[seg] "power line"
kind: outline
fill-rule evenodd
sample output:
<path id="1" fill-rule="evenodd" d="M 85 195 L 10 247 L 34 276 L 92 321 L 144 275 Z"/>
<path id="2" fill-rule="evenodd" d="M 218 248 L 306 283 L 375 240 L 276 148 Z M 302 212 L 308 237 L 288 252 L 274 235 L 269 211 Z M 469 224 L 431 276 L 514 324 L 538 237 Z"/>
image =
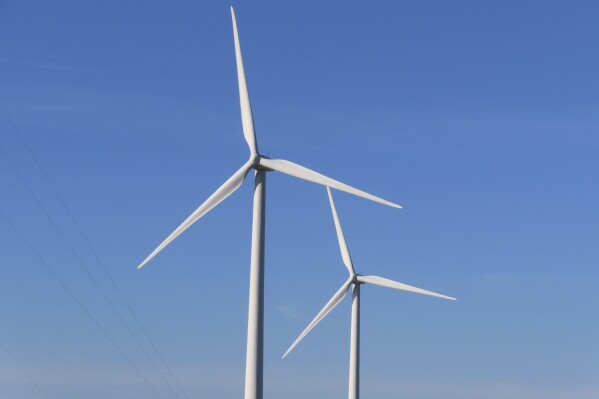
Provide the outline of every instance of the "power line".
<path id="1" fill-rule="evenodd" d="M 0 208 L 0 215 L 15 232 L 38 259 L 46 268 L 51 275 L 55 278 L 67 293 L 79 306 L 95 325 L 111 343 L 150 388 L 159 398 L 163 399 L 162 395 L 157 391 L 151 383 L 136 365 L 132 361 L 106 330 L 87 308 L 69 288 L 66 284 L 48 263 L 44 260 L 40 254 L 27 239 L 11 220 L 7 216 Z"/>
<path id="2" fill-rule="evenodd" d="M 8 355 L 11 359 L 18 367 L 43 398 L 48 399 L 48 398 L 45 394 L 40 387 L 28 372 L 2 342 L 0 340 L 0 346 Z M 4 390 L 0 388 L 0 392 L 1 392 L 10 399 L 13 397 Z"/>
<path id="3" fill-rule="evenodd" d="M 108 269 L 102 261 L 94 247 L 73 215 L 43 167 L 31 149 L 21 131 L 4 106 L 0 104 L 1 109 L 22 142 L 27 151 L 63 208 L 76 229 L 82 237 L 113 287 L 154 351 L 162 364 L 168 372 L 170 376 L 186 399 L 189 398 L 182 387 L 143 325 L 118 286 Z M 91 278 L 95 285 L 139 347 L 171 391 L 178 398 L 180 397 L 154 361 L 111 300 L 77 254 L 71 244 L 29 186 L 21 174 L 10 160 L 3 149 L 5 159 L 6 158 L 13 169 L 59 234 L 72 253 L 84 269 L 87 275 Z"/>
<path id="4" fill-rule="evenodd" d="M 11 395 L 5 390 L 1 387 L 0 388 L 0 393 L 5 397 L 9 399 L 13 399 L 12 395 Z"/>

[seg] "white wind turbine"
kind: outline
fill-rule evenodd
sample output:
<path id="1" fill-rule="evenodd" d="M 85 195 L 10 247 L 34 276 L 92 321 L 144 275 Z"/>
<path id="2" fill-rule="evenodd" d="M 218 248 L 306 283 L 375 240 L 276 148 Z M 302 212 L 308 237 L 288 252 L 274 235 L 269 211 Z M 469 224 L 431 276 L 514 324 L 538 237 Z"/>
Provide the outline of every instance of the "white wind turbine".
<path id="1" fill-rule="evenodd" d="M 345 298 L 350 286 L 353 285 L 352 302 L 352 310 L 350 344 L 349 390 L 349 399 L 359 399 L 359 360 L 360 338 L 360 284 L 372 284 L 451 300 L 455 300 L 455 298 L 439 294 L 377 276 L 363 276 L 356 273 L 351 258 L 340 223 L 330 189 L 327 186 L 327 190 L 335 224 L 339 244 L 343 261 L 349 272 L 349 277 L 338 290 L 284 354 L 284 359 L 291 351 L 321 320 Z"/>
<path id="2" fill-rule="evenodd" d="M 250 278 L 246 366 L 245 399 L 263 399 L 263 336 L 264 314 L 264 276 L 265 194 L 266 172 L 275 171 L 330 187 L 400 209 L 400 206 L 337 181 L 297 164 L 282 159 L 270 159 L 259 153 L 254 128 L 253 118 L 240 47 L 236 21 L 233 7 L 231 7 L 238 79 L 243 133 L 250 150 L 250 159 L 222 185 L 144 260 L 137 268 L 142 267 L 179 235 L 199 219 L 240 187 L 251 169 L 255 169 L 255 178 Z"/>

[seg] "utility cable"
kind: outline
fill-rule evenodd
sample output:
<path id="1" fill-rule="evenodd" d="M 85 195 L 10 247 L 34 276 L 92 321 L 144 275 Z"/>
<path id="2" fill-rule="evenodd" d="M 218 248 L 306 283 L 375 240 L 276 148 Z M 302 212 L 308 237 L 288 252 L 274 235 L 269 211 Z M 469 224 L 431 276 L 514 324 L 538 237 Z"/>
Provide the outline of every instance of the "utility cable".
<path id="1" fill-rule="evenodd" d="M 0 346 L 7 354 L 10 358 L 18 367 L 43 398 L 48 399 L 48 398 L 44 392 L 28 372 L 2 342 L 0 340 Z M 4 393 L 9 399 L 13 396 L 9 395 L 4 389 L 0 388 L 0 392 Z"/>
<path id="2" fill-rule="evenodd" d="M 12 395 L 11 395 L 5 390 L 1 387 L 0 388 L 0 393 L 5 397 L 8 399 L 13 399 Z"/>
<path id="3" fill-rule="evenodd" d="M 108 332 L 92 314 L 60 277 L 48 263 L 44 260 L 40 254 L 27 239 L 23 234 L 0 208 L 0 215 L 15 232 L 38 259 L 46 268 L 51 275 L 55 278 L 66 292 L 79 306 L 82 310 L 125 359 L 129 364 L 145 382 L 150 388 L 159 398 L 163 399 L 162 395 L 161 395 L 141 371 L 126 354 L 111 336 Z"/>
<path id="4" fill-rule="evenodd" d="M 120 321 L 126 328 L 134 340 L 140 347 L 152 364 L 156 367 L 155 363 L 153 361 L 137 337 L 126 322 L 112 301 L 101 287 L 99 283 L 85 264 L 81 258 L 76 252 L 62 231 L 34 192 L 25 180 L 23 176 L 10 159 L 2 147 L 0 145 L 0 152 L 7 161 L 36 202 L 59 235 L 65 243 L 73 255 L 82 267 L 87 275 L 92 281 L 103 297 L 107 302 Z M 158 368 L 157 369 L 160 375 L 164 378 L 164 377 Z M 171 386 L 167 383 L 172 391 L 174 392 Z"/>
<path id="5" fill-rule="evenodd" d="M 60 194 L 37 158 L 26 141 L 24 136 L 4 106 L 1 103 L 0 106 L 5 116 L 10 123 L 22 142 L 27 151 L 58 200 L 76 229 L 83 239 L 113 287 L 133 318 L 159 359 L 162 364 L 185 398 L 188 399 L 187 395 L 159 350 L 127 300 L 106 266 L 105 266 L 91 242 L 71 212 Z M 134 333 L 110 300 L 76 254 L 67 240 L 61 232 L 40 203 L 36 198 L 38 203 L 73 253 L 86 270 L 87 273 L 109 303 L 111 307 L 145 355 L 174 395 L 178 398 L 180 397 L 165 377 Z M 9 160 L 12 167 L 19 176 L 22 182 L 27 186 L 23 178 Z M 28 188 L 29 193 L 36 197 L 32 190 Z M 4 154 L 5 158 L 9 158 Z"/>

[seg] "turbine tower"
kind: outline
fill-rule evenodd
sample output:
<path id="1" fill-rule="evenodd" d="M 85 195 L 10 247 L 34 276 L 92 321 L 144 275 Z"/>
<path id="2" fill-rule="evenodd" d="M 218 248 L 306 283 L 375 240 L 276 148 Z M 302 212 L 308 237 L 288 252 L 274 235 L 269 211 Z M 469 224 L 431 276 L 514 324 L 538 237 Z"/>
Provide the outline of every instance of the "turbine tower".
<path id="1" fill-rule="evenodd" d="M 455 301 L 455 298 L 439 294 L 377 276 L 363 276 L 356 273 L 351 258 L 349 251 L 341 226 L 330 189 L 327 186 L 327 190 L 332 211 L 339 244 L 343 261 L 349 272 L 349 277 L 323 308 L 294 342 L 282 357 L 285 358 L 298 343 L 331 311 L 345 298 L 350 287 L 353 286 L 352 295 L 352 306 L 350 348 L 349 385 L 349 399 L 359 399 L 359 362 L 360 340 L 360 285 L 365 284 L 370 284 L 437 297 Z"/>
<path id="2" fill-rule="evenodd" d="M 264 256 L 266 172 L 277 171 L 298 178 L 330 187 L 400 209 L 400 206 L 337 181 L 300 165 L 281 159 L 271 159 L 259 153 L 249 95 L 240 46 L 236 20 L 233 7 L 231 7 L 240 101 L 243 134 L 250 150 L 249 160 L 222 185 L 202 204 L 139 265 L 138 269 L 145 265 L 180 234 L 239 188 L 252 168 L 255 172 L 253 216 L 250 275 L 246 368 L 245 399 L 263 399 L 263 337 L 264 315 Z"/>

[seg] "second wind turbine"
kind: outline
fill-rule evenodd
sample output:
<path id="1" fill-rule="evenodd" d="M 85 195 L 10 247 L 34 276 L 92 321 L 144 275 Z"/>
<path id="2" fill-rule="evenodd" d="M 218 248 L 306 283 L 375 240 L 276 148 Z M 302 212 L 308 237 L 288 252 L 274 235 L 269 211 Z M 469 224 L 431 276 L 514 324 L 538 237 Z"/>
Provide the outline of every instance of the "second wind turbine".
<path id="1" fill-rule="evenodd" d="M 275 171 L 330 187 L 400 209 L 400 206 L 335 180 L 297 164 L 282 159 L 270 159 L 259 153 L 254 127 L 254 123 L 243 63 L 234 11 L 231 6 L 241 111 L 243 133 L 250 150 L 250 159 L 204 202 L 139 265 L 138 269 L 142 267 L 179 235 L 199 219 L 240 187 L 251 169 L 255 169 L 255 179 L 251 255 L 249 299 L 247 345 L 245 387 L 245 399 L 263 399 L 263 338 L 264 316 L 264 248 L 265 226 L 265 194 L 266 172 Z"/>
<path id="2" fill-rule="evenodd" d="M 377 276 L 364 276 L 356 273 L 339 219 L 330 189 L 326 187 L 333 216 L 342 259 L 349 273 L 349 277 L 300 335 L 293 343 L 283 356 L 284 359 L 302 339 L 330 312 L 345 298 L 350 287 L 353 286 L 352 295 L 352 308 L 350 342 L 350 358 L 348 399 L 359 399 L 359 382 L 360 324 L 360 284 L 370 284 L 451 300 L 455 300 L 455 298 L 433 292 Z"/>

